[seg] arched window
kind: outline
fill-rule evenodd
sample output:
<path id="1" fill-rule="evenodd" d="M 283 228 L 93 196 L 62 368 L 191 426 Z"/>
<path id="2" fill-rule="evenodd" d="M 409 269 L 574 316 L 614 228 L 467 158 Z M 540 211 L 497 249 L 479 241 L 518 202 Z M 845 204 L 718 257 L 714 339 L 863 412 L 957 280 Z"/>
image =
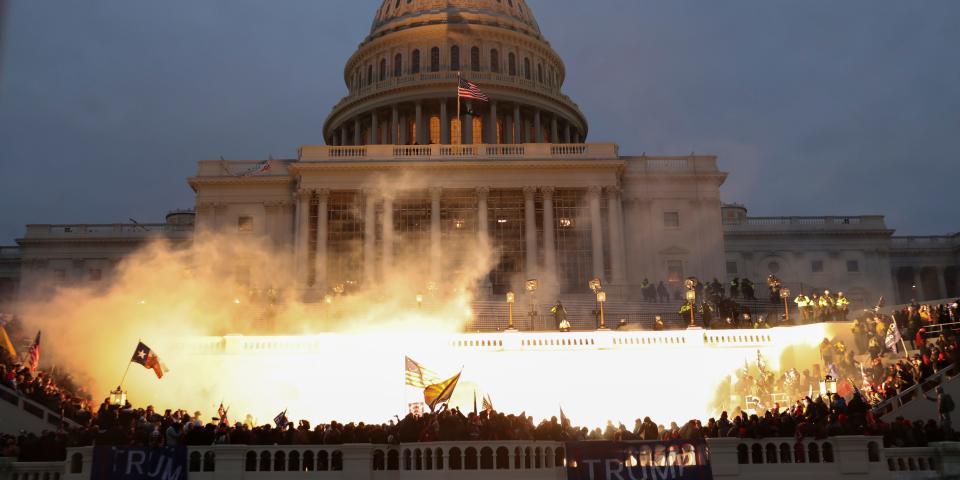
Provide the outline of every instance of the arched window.
<path id="1" fill-rule="evenodd" d="M 314 453 L 311 451 L 306 451 L 303 455 L 303 471 L 314 471 L 315 467 L 314 459 L 315 459 Z"/>
<path id="2" fill-rule="evenodd" d="M 756 464 L 763 464 L 763 454 L 762 447 L 758 444 L 754 444 L 751 449 L 751 463 Z"/>
<path id="3" fill-rule="evenodd" d="M 431 59 L 430 72 L 438 72 L 440 69 L 440 49 L 437 47 L 433 47 L 431 50 Z"/>
<path id="4" fill-rule="evenodd" d="M 780 456 L 780 463 L 791 463 L 792 459 L 791 451 L 789 445 L 785 443 L 781 443 L 779 448 Z"/>
<path id="5" fill-rule="evenodd" d="M 420 49 L 414 49 L 411 55 L 411 74 L 416 74 L 420 73 Z"/>
<path id="6" fill-rule="evenodd" d="M 203 472 L 214 472 L 215 470 L 216 459 L 215 458 L 215 452 L 209 451 L 204 454 L 203 461 Z"/>
<path id="7" fill-rule="evenodd" d="M 471 48 L 471 70 L 476 72 L 480 71 L 480 48 L 475 46 Z"/>
<path id="8" fill-rule="evenodd" d="M 71 474 L 78 474 L 82 473 L 83 459 L 82 454 L 78 453 L 74 453 L 71 457 L 70 462 L 70 466 L 69 470 Z M 254 455 L 254 465 L 255 463 L 255 453 Z M 249 464 L 249 458 L 248 460 L 248 466 Z"/>
<path id="9" fill-rule="evenodd" d="M 490 71 L 494 73 L 500 73 L 499 58 L 499 53 L 497 49 L 491 49 L 490 54 Z"/>
<path id="10" fill-rule="evenodd" d="M 395 471 L 399 470 L 399 452 L 396 450 L 389 450 L 387 454 L 387 470 Z"/>
<path id="11" fill-rule="evenodd" d="M 331 456 L 331 471 L 343 471 L 343 455 L 341 451 L 335 449 Z"/>
<path id="12" fill-rule="evenodd" d="M 379 77 L 378 77 L 380 82 L 381 82 L 385 81 L 386 77 L 386 58 L 382 59 L 381 58 L 379 71 L 378 73 Z"/>
<path id="13" fill-rule="evenodd" d="M 455 45 L 450 48 L 450 71 L 460 71 L 460 50 L 458 46 Z"/>
<path id="14" fill-rule="evenodd" d="M 480 454 L 480 469 L 489 470 L 494 468 L 494 459 L 493 450 L 489 447 L 482 447 Z"/>
<path id="15" fill-rule="evenodd" d="M 462 470 L 462 456 L 461 451 L 458 447 L 453 447 L 449 452 L 449 466 L 450 470 Z"/>
<path id="16" fill-rule="evenodd" d="M 777 463 L 778 459 L 777 450 L 776 445 L 772 443 L 768 443 L 765 447 L 766 463 L 773 464 Z"/>
<path id="17" fill-rule="evenodd" d="M 299 452 L 295 451 L 291 451 L 288 457 L 288 465 L 287 470 L 293 472 L 300 471 L 300 457 Z"/>
<path id="18" fill-rule="evenodd" d="M 524 61 L 524 78 L 527 80 L 531 80 L 531 63 L 529 58 L 525 58 Z"/>
<path id="19" fill-rule="evenodd" d="M 394 59 L 394 77 L 398 77 L 402 75 L 403 70 L 402 65 L 402 55 L 398 53 Z"/>
<path id="20" fill-rule="evenodd" d="M 320 450 L 317 456 L 316 471 L 329 471 L 329 453 L 325 450 Z"/>
<path id="21" fill-rule="evenodd" d="M 749 451 L 747 445 L 740 443 L 737 448 L 737 452 L 738 464 L 749 464 Z"/>
<path id="22" fill-rule="evenodd" d="M 517 76 L 516 61 L 516 55 L 511 52 L 508 56 L 508 71 L 509 75 L 513 76 Z"/>
<path id="23" fill-rule="evenodd" d="M 478 466 L 477 450 L 473 447 L 469 447 L 464 451 L 465 459 L 464 464 L 466 470 L 477 470 Z"/>
<path id="24" fill-rule="evenodd" d="M 189 459 L 188 471 L 192 472 L 199 472 L 201 469 L 201 454 L 195 451 L 190 454 Z"/>
<path id="25" fill-rule="evenodd" d="M 279 451 L 274 454 L 274 471 L 286 471 L 286 457 L 284 452 Z"/>
<path id="26" fill-rule="evenodd" d="M 472 140 L 474 144 L 481 144 L 484 142 L 483 135 L 483 116 L 473 116 L 472 135 Z"/>
<path id="27" fill-rule="evenodd" d="M 248 451 L 246 455 L 245 464 L 245 471 L 251 472 L 256 471 L 257 463 L 257 454 L 253 451 Z M 80 473 L 79 471 L 77 472 L 70 472 L 73 473 Z"/>
<path id="28" fill-rule="evenodd" d="M 373 471 L 381 471 L 385 470 L 385 456 L 383 450 L 378 449 L 374 451 L 372 466 Z"/>

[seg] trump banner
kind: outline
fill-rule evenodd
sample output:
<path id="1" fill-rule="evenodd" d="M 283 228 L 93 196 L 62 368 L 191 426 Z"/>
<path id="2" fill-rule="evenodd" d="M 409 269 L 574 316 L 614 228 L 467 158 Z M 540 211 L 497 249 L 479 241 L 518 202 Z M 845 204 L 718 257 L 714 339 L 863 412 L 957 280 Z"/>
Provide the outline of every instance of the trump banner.
<path id="1" fill-rule="evenodd" d="M 176 447 L 146 448 L 111 446 L 96 446 L 94 450 L 94 455 L 91 476 L 91 480 L 187 480 L 187 448 L 182 446 Z"/>
<path id="2" fill-rule="evenodd" d="M 567 480 L 712 480 L 712 474 L 705 442 L 689 440 L 670 440 L 668 441 L 643 441 L 617 442 L 611 441 L 571 442 L 566 444 L 567 456 Z"/>

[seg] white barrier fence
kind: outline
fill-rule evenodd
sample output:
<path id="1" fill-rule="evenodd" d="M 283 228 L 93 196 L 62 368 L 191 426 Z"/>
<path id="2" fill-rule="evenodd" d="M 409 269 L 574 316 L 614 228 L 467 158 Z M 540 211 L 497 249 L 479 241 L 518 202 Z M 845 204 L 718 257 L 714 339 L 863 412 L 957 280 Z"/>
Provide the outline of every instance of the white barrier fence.
<path id="1" fill-rule="evenodd" d="M 340 445 L 292 445 L 288 446 L 222 445 L 188 448 L 188 477 L 194 480 L 218 480 L 235 479 L 264 480 L 277 478 L 294 480 L 316 478 L 332 480 L 479 479 L 500 478 L 504 479 L 557 480 L 566 478 L 565 444 L 557 442 L 502 441 L 498 442 L 444 442 L 391 445 L 356 444 Z M 757 480 L 775 478 L 783 480 L 815 477 L 820 480 L 859 478 L 864 479 L 905 479 L 960 478 L 960 443 L 940 443 L 922 448 L 882 448 L 881 437 L 845 436 L 820 440 L 787 438 L 749 439 L 728 438 L 707 440 L 714 478 Z M 69 449 L 66 462 L 11 463 L 8 471 L 12 480 L 77 480 L 91 478 L 93 447 Z M 0 478 L 4 478 L 3 466 L 0 462 Z"/>

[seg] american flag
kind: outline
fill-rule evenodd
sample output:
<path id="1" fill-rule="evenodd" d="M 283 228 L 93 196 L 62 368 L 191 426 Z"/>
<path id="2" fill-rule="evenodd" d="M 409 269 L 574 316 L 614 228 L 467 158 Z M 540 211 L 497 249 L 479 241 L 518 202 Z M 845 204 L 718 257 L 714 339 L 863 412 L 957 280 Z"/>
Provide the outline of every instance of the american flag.
<path id="1" fill-rule="evenodd" d="M 473 83 L 459 76 L 458 97 L 478 100 L 484 102 L 489 102 L 489 97 L 485 94 Z"/>
<path id="2" fill-rule="evenodd" d="M 35 372 L 39 366 L 40 356 L 40 351 L 41 333 L 39 330 L 33 343 L 29 349 L 27 355 L 27 363 L 29 368 L 31 372 Z"/>
<path id="3" fill-rule="evenodd" d="M 286 416 L 287 411 L 286 409 L 274 418 L 274 422 L 278 429 L 283 429 L 289 422 Z"/>
<path id="4" fill-rule="evenodd" d="M 442 380 L 436 373 L 424 367 L 409 357 L 405 357 L 405 384 L 417 388 L 425 388 L 430 385 L 438 383 Z"/>

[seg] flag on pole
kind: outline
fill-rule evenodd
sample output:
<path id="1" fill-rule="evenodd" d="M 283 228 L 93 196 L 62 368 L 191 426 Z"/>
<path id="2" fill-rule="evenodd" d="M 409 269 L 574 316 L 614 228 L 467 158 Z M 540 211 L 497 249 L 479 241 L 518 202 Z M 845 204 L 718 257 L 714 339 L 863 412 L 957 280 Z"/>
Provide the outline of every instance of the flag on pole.
<path id="1" fill-rule="evenodd" d="M 482 406 L 483 410 L 489 413 L 494 411 L 494 409 L 491 398 L 490 398 L 489 394 L 485 394 L 483 397 L 482 402 Z"/>
<path id="2" fill-rule="evenodd" d="M 286 416 L 287 411 L 286 409 L 280 413 L 274 418 L 274 422 L 278 429 L 283 429 L 289 422 Z"/>
<path id="3" fill-rule="evenodd" d="M 899 330 L 895 320 L 889 326 L 885 340 L 885 344 L 887 348 L 891 350 L 895 353 L 899 353 L 898 350 L 897 343 L 901 342 L 902 338 Z"/>
<path id="4" fill-rule="evenodd" d="M 489 97 L 485 94 L 473 83 L 463 78 L 458 76 L 459 83 L 458 86 L 458 98 L 474 99 L 484 102 L 489 102 Z"/>
<path id="5" fill-rule="evenodd" d="M 562 408 L 562 406 L 560 406 L 560 423 L 561 427 L 564 427 L 569 426 L 570 423 Z"/>
<path id="6" fill-rule="evenodd" d="M 158 379 L 162 378 L 165 372 L 170 371 L 162 363 L 156 353 L 149 347 L 143 343 L 139 342 L 131 361 L 154 371 Z"/>
<path id="7" fill-rule="evenodd" d="M 0 345 L 4 350 L 8 352 L 9 356 L 13 359 L 17 359 L 17 354 L 13 344 L 4 326 L 0 324 Z"/>
<path id="8" fill-rule="evenodd" d="M 450 400 L 460 378 L 462 372 L 442 382 L 427 386 L 424 390 L 424 402 L 430 407 L 431 411 L 435 411 L 437 406 Z"/>
<path id="9" fill-rule="evenodd" d="M 433 384 L 440 382 L 441 378 L 434 372 L 424 367 L 409 357 L 405 357 L 405 381 L 406 385 L 418 388 L 425 388 Z"/>
<path id="10" fill-rule="evenodd" d="M 220 423 L 225 424 L 229 424 L 228 415 L 229 407 L 225 408 L 222 400 L 218 409 L 218 414 Z"/>
<path id="11" fill-rule="evenodd" d="M 477 400 L 476 389 L 474 389 L 473 392 L 473 411 L 474 415 L 478 415 L 479 414 L 477 406 Z"/>
<path id="12" fill-rule="evenodd" d="M 35 372 L 39 366 L 40 356 L 40 351 L 41 333 L 39 330 L 33 343 L 30 347 L 27 354 L 27 364 L 31 372 Z"/>

